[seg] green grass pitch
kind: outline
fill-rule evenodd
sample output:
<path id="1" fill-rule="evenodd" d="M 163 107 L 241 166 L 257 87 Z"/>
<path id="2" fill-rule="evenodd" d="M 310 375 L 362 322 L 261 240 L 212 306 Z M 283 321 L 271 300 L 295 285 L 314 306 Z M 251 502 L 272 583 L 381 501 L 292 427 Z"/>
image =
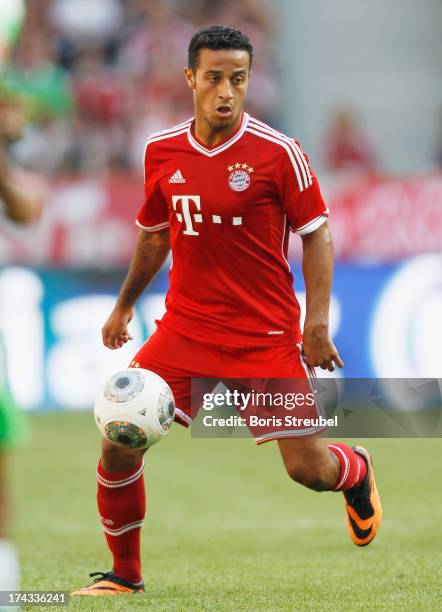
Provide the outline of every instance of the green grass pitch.
<path id="1" fill-rule="evenodd" d="M 365 440 L 373 454 L 378 483 L 384 506 L 384 521 L 379 535 L 369 547 L 359 549 L 352 544 L 347 534 L 341 493 L 313 493 L 290 481 L 285 474 L 275 442 L 257 448 L 250 439 L 196 440 L 180 427 L 175 425 L 168 437 L 146 454 L 148 518 L 143 533 L 143 563 L 147 594 L 114 598 L 74 598 L 68 608 L 75 610 L 228 610 L 440 610 L 442 591 L 441 440 Z M 89 583 L 88 571 L 107 571 L 112 565 L 97 518 L 95 499 L 95 475 L 99 438 L 91 414 L 64 413 L 33 416 L 33 443 L 12 458 L 11 478 L 14 494 L 14 532 L 21 559 L 22 589 L 51 590 L 71 590 Z M 35 611 L 67 608 L 32 607 Z"/>

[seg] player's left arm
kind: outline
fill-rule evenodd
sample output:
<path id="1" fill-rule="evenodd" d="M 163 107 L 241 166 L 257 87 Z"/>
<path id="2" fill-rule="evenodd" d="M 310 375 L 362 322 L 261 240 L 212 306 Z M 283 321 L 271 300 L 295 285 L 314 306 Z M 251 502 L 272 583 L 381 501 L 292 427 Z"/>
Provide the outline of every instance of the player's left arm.
<path id="1" fill-rule="evenodd" d="M 331 292 L 333 268 L 333 247 L 331 235 L 326 221 L 329 211 L 323 199 L 317 178 L 310 166 L 308 158 L 302 150 L 298 142 L 285 140 L 289 147 L 284 147 L 276 163 L 275 173 L 279 178 L 280 193 L 284 208 L 292 229 L 301 237 L 303 244 L 303 272 L 306 288 L 306 316 L 303 334 L 303 347 L 305 360 L 312 368 L 317 366 L 333 371 L 336 365 L 343 368 L 343 363 L 329 335 L 329 307 Z"/>
<path id="2" fill-rule="evenodd" d="M 303 273 L 306 289 L 306 315 L 303 334 L 303 344 L 304 356 L 308 364 L 312 367 L 319 366 L 330 371 L 335 370 L 335 364 L 341 368 L 344 365 L 329 335 L 329 308 L 332 284 L 333 266 L 333 245 L 330 231 L 326 221 L 319 228 L 312 232 L 301 236 L 303 245 Z"/>

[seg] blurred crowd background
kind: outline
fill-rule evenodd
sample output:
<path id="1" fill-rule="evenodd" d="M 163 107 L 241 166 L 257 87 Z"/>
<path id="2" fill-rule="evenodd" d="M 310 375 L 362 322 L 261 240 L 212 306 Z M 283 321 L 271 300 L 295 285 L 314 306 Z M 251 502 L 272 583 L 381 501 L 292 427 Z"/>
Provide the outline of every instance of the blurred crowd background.
<path id="1" fill-rule="evenodd" d="M 232 23 L 249 34 L 256 48 L 256 58 L 248 104 L 249 111 L 271 122 L 277 117 L 278 97 L 278 74 L 275 68 L 275 35 L 276 23 L 271 4 L 265 0 L 195 0 L 191 2 L 159 0 L 28 0 L 24 25 L 5 76 L 9 89 L 15 91 L 26 103 L 32 119 L 13 153 L 18 162 L 33 169 L 52 174 L 62 171 L 87 173 L 120 169 L 141 170 L 146 135 L 175 124 L 192 115 L 192 101 L 181 73 L 187 60 L 187 46 L 194 32 L 205 25 L 216 23 Z"/>
<path id="2" fill-rule="evenodd" d="M 309 20 L 314 18 L 312 32 L 325 39 L 317 24 L 322 14 L 309 12 L 304 1 L 293 3 L 256 0 L 27 0 L 25 21 L 4 77 L 9 88 L 16 92 L 26 104 L 30 120 L 22 139 L 14 148 L 13 154 L 20 164 L 45 173 L 73 172 L 88 173 L 127 169 L 139 172 L 146 134 L 179 122 L 192 115 L 192 102 L 182 76 L 189 39 L 198 28 L 215 23 L 232 24 L 248 33 L 256 49 L 253 73 L 247 104 L 247 110 L 278 128 L 291 129 L 297 137 L 307 135 L 307 141 L 313 140 L 306 129 L 307 122 L 320 123 L 320 142 L 306 142 L 315 150 L 315 165 L 334 172 L 350 169 L 381 171 L 390 165 L 383 154 L 384 135 L 377 132 L 378 122 L 367 125 L 364 119 L 364 90 L 350 100 L 345 99 L 345 85 L 339 100 L 320 85 L 330 79 L 325 48 L 320 48 L 324 72 L 307 62 L 314 57 L 304 39 Z M 428 138 L 426 159 L 421 160 L 420 168 L 440 168 L 442 164 L 442 101 L 440 97 L 432 106 L 434 138 Z M 399 55 L 409 47 L 405 30 L 397 41 L 392 55 Z M 343 56 L 360 54 L 363 66 L 365 41 L 361 38 L 358 48 L 350 48 Z M 326 119 L 319 113 L 318 98 L 328 99 Z M 303 72 L 306 66 L 315 73 L 316 91 Z M 345 62 L 338 61 L 332 69 L 338 83 Z M 383 90 L 373 92 L 372 99 L 381 107 Z M 416 66 L 403 80 L 423 72 L 421 67 Z M 397 29 L 413 27 L 405 17 Z M 330 17 L 325 10 L 323 30 L 330 31 L 326 22 Z M 306 91 L 308 112 L 303 112 L 302 103 Z M 340 38 L 334 36 L 334 44 L 339 50 Z M 440 61 L 441 49 L 433 49 Z M 422 64 L 428 72 L 428 64 L 422 56 Z M 399 74 L 396 91 L 402 87 Z M 354 36 L 355 26 L 346 31 Z"/>

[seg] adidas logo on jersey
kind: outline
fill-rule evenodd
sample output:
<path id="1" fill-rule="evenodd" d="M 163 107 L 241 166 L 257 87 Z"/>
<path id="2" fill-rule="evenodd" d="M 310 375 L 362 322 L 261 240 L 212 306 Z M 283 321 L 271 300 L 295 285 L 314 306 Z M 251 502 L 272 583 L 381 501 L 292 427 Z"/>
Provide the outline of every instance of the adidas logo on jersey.
<path id="1" fill-rule="evenodd" d="M 170 178 L 168 182 L 172 184 L 181 184 L 186 182 L 185 178 L 182 175 L 181 171 L 179 170 L 177 170 Z"/>

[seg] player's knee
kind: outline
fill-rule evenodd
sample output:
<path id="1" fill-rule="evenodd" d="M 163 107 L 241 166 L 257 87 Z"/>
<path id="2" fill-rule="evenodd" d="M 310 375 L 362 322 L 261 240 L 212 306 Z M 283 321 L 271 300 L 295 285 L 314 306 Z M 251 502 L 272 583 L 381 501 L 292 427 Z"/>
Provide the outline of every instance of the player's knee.
<path id="1" fill-rule="evenodd" d="M 312 490 L 319 492 L 330 489 L 329 480 L 325 469 L 320 466 L 308 466 L 297 464 L 290 465 L 290 464 L 285 467 L 290 478 L 296 482 Z"/>
<path id="2" fill-rule="evenodd" d="M 132 470 L 134 468 L 139 464 L 144 453 L 143 450 L 128 449 L 120 447 L 105 440 L 103 440 L 102 448 L 101 461 L 103 468 L 111 472 L 116 472 Z"/>

